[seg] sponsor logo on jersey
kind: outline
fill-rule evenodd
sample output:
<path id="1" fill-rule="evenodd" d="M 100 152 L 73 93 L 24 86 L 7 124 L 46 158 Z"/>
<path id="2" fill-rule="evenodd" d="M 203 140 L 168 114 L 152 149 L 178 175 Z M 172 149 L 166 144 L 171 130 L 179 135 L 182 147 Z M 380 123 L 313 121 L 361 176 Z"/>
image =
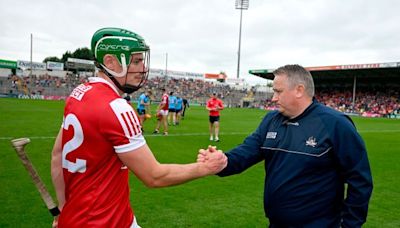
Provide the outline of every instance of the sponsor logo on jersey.
<path id="1" fill-rule="evenodd" d="M 312 136 L 310 137 L 306 140 L 306 146 L 308 146 L 315 147 L 317 144 L 316 139 Z"/>
<path id="2" fill-rule="evenodd" d="M 277 132 L 267 132 L 266 139 L 275 139 L 277 135 Z"/>

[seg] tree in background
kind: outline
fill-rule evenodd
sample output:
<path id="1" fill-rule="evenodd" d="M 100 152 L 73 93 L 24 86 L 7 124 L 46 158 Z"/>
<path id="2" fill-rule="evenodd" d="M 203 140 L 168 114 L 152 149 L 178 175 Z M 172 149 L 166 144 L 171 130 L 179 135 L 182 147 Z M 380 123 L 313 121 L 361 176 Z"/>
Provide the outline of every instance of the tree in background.
<path id="1" fill-rule="evenodd" d="M 92 54 L 91 50 L 85 47 L 83 48 L 79 48 L 73 52 L 72 57 L 74 58 L 90 60 L 94 60 L 93 54 Z"/>
<path id="2" fill-rule="evenodd" d="M 46 57 L 43 61 L 43 63 L 50 61 L 57 62 L 61 62 L 62 60 L 55 56 L 50 56 L 52 57 Z"/>
<path id="3" fill-rule="evenodd" d="M 86 47 L 82 47 L 84 48 L 80 48 L 76 49 L 72 54 L 70 51 L 66 51 L 62 56 L 60 60 L 57 56 L 46 57 L 43 61 L 44 62 L 50 61 L 59 62 L 67 62 L 68 57 L 69 58 L 73 58 L 90 60 L 94 60 L 93 54 L 92 53 L 90 49 Z"/>
<path id="4" fill-rule="evenodd" d="M 63 55 L 61 59 L 62 62 L 66 62 L 69 57 L 72 57 L 72 53 L 70 51 L 66 51 Z"/>

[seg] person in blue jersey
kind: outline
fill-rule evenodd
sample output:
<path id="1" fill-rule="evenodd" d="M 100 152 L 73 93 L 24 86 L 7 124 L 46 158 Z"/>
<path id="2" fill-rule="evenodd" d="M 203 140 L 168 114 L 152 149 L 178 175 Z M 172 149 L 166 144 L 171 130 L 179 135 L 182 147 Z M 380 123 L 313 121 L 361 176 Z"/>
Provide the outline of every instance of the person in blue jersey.
<path id="1" fill-rule="evenodd" d="M 143 127 L 143 124 L 146 119 L 145 116 L 147 110 L 148 113 L 150 102 L 150 98 L 151 92 L 149 91 L 145 91 L 147 92 L 143 92 L 139 97 L 137 101 L 137 112 L 139 116 L 140 121 Z"/>
<path id="2" fill-rule="evenodd" d="M 168 124 L 171 125 L 171 124 L 176 125 L 176 103 L 177 99 L 173 92 L 171 91 L 169 94 L 169 99 L 168 116 Z"/>
<path id="3" fill-rule="evenodd" d="M 264 209 L 266 216 L 269 220 L 269 228 L 340 228 L 354 228 L 361 227 L 366 221 L 369 202 L 373 187 L 372 178 L 366 148 L 351 119 L 346 115 L 319 103 L 314 98 L 314 84 L 311 74 L 304 68 L 298 65 L 287 65 L 277 69 L 273 72 L 274 76 L 272 101 L 276 103 L 278 110 L 270 112 L 265 116 L 258 128 L 239 145 L 226 153 L 228 160 L 228 166 L 217 174 L 222 177 L 237 174 L 262 161 L 265 163 Z M 198 162 L 207 161 L 210 154 L 221 150 L 210 146 L 206 149 L 200 149 L 198 156 Z"/>
<path id="4" fill-rule="evenodd" d="M 179 125 L 181 118 L 183 106 L 183 99 L 179 96 L 177 96 L 176 99 L 176 104 L 175 108 L 176 112 L 176 125 Z"/>

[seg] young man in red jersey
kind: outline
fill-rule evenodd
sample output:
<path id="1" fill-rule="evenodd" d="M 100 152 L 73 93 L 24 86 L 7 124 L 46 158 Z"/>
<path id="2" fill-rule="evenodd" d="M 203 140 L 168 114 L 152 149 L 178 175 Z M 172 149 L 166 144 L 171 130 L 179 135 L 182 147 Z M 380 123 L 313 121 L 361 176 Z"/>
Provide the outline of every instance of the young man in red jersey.
<path id="1" fill-rule="evenodd" d="M 221 100 L 216 97 L 216 93 L 211 94 L 211 98 L 207 101 L 206 108 L 209 112 L 209 123 L 210 141 L 214 141 L 219 142 L 219 128 L 220 110 L 224 110 L 224 106 L 222 100 Z"/>
<path id="2" fill-rule="evenodd" d="M 99 68 L 98 77 L 90 78 L 88 83 L 82 84 L 75 88 L 67 99 L 64 111 L 63 123 L 55 142 L 52 153 L 51 172 L 61 212 L 60 216 L 54 220 L 52 227 L 139 227 L 130 204 L 128 178 L 129 169 L 148 187 L 160 187 L 180 184 L 200 177 L 216 173 L 224 168 L 227 162 L 223 155 L 219 154 L 205 163 L 195 163 L 179 165 L 175 164 L 160 164 L 153 155 L 142 134 L 140 122 L 131 105 L 120 96 L 125 93 L 129 94 L 139 89 L 147 79 L 149 68 L 149 48 L 140 36 L 127 30 L 115 28 L 104 28 L 99 30 L 93 35 L 91 47 L 95 57 L 95 64 Z"/>
<path id="3" fill-rule="evenodd" d="M 169 96 L 165 88 L 163 88 L 162 91 L 163 95 L 162 96 L 161 101 L 158 107 L 156 112 L 159 117 L 157 120 L 157 124 L 156 128 L 153 133 L 154 134 L 158 134 L 159 132 L 160 126 L 163 126 L 164 130 L 164 135 L 168 135 L 168 127 L 169 101 Z"/>

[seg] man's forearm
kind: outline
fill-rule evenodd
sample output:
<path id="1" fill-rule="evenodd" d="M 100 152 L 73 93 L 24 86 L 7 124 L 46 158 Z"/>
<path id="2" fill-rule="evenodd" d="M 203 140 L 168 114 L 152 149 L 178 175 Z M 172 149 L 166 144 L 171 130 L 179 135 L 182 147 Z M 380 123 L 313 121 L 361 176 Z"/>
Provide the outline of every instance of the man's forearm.
<path id="1" fill-rule="evenodd" d="M 59 209 L 61 210 L 64 205 L 65 201 L 65 185 L 63 176 L 62 163 L 62 141 L 61 143 L 62 137 L 62 129 L 60 129 L 60 131 L 55 141 L 52 152 L 51 167 L 51 174 L 53 185 L 54 185 L 59 205 Z"/>
<path id="2" fill-rule="evenodd" d="M 182 165 L 178 164 L 161 164 L 158 170 L 153 173 L 153 177 L 154 177 L 152 181 L 149 185 L 149 187 L 161 187 L 177 185 L 208 175 L 209 175 L 205 169 L 201 167 L 201 164 L 197 163 L 193 163 L 187 164 Z"/>
<path id="3" fill-rule="evenodd" d="M 57 198 L 58 202 L 58 206 L 61 211 L 63 207 L 65 202 L 65 185 L 63 177 L 62 169 L 56 168 L 52 166 L 52 173 L 51 171 L 52 180 L 56 193 Z"/>

